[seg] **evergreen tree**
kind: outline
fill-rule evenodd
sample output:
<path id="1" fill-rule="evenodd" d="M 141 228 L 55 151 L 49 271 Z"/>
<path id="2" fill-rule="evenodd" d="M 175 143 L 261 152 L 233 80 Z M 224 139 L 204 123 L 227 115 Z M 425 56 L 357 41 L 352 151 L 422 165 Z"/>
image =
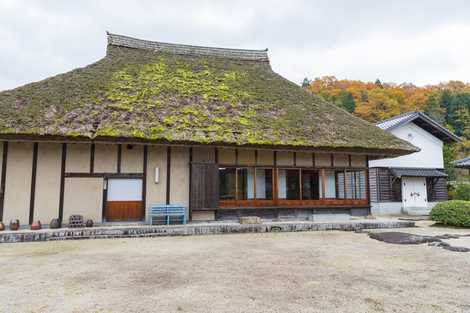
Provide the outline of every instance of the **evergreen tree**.
<path id="1" fill-rule="evenodd" d="M 335 102 L 336 105 L 342 108 L 351 113 L 353 113 L 355 109 L 356 104 L 353 96 L 350 92 L 346 91 L 341 91 L 336 101 Z"/>
<path id="2" fill-rule="evenodd" d="M 307 88 L 310 84 L 310 80 L 306 77 L 306 79 L 305 77 L 302 83 L 302 87 L 304 88 Z"/>

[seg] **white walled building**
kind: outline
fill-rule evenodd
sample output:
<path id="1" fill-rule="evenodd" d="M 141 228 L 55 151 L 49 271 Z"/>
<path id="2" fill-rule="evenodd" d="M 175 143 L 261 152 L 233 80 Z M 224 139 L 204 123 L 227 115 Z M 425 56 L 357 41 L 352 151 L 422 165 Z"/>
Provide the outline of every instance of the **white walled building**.
<path id="1" fill-rule="evenodd" d="M 436 202 L 447 200 L 446 174 L 444 173 L 443 144 L 460 141 L 458 137 L 421 112 L 409 112 L 376 124 L 378 127 L 389 132 L 399 138 L 403 139 L 420 148 L 419 152 L 394 158 L 370 161 L 369 165 L 370 169 L 370 186 L 371 208 L 372 214 L 427 214 Z"/>

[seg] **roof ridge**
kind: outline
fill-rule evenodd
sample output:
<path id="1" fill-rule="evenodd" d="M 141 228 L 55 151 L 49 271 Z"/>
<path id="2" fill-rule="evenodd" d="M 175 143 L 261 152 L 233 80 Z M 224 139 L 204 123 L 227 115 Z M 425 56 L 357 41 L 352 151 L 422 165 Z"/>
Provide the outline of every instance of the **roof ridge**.
<path id="1" fill-rule="evenodd" d="M 211 56 L 242 60 L 269 62 L 268 54 L 267 53 L 268 49 L 259 50 L 227 48 L 200 46 L 151 41 L 118 34 L 114 34 L 107 31 L 107 37 L 108 45 L 121 46 L 130 48 L 150 50 L 183 55 L 188 55 Z"/>
<path id="2" fill-rule="evenodd" d="M 421 112 L 419 111 L 408 111 L 410 112 L 405 112 L 390 118 L 377 122 L 376 125 L 379 125 L 388 122 L 398 119 L 402 118 L 409 115 L 410 116 L 415 114 L 419 114 Z"/>

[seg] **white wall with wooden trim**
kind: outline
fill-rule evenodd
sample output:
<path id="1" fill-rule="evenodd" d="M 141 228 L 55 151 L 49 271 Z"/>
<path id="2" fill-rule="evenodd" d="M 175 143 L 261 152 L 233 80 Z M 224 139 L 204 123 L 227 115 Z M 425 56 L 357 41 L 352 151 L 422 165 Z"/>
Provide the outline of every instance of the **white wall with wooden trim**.
<path id="1" fill-rule="evenodd" d="M 84 219 L 91 219 L 96 222 L 102 222 L 103 188 L 103 177 L 74 177 L 65 179 L 64 198 L 64 202 L 63 223 L 68 223 L 69 217 L 70 215 L 77 214 L 83 215 Z"/>
<path id="2" fill-rule="evenodd" d="M 147 184 L 146 188 L 147 192 L 147 206 L 150 206 L 152 204 L 165 204 L 166 200 L 166 196 L 167 160 L 167 147 L 163 146 L 148 146 L 147 180 Z M 158 168 L 158 182 L 155 181 L 155 169 Z"/>
<path id="3" fill-rule="evenodd" d="M 170 183 L 170 204 L 178 204 L 183 205 L 187 207 L 189 206 L 189 148 L 185 147 L 172 147 L 171 152 L 171 160 Z"/>
<path id="4" fill-rule="evenodd" d="M 44 224 L 49 224 L 52 218 L 57 218 L 59 209 L 59 194 L 61 179 L 61 148 L 60 144 L 50 143 L 40 143 L 38 147 L 38 151 L 37 168 L 35 188 L 34 215 L 33 220 L 39 220 Z"/>
<path id="5" fill-rule="evenodd" d="M 66 172 L 70 173 L 89 172 L 90 168 L 90 154 L 91 144 L 67 144 L 66 170 Z"/>
<path id="6" fill-rule="evenodd" d="M 121 152 L 121 173 L 143 173 L 143 145 L 122 145 Z"/>
<path id="7" fill-rule="evenodd" d="M 118 145 L 114 144 L 97 144 L 95 148 L 95 152 L 94 159 L 95 162 L 94 167 L 94 171 L 97 173 L 117 173 L 117 166 L 118 162 L 117 159 L 118 149 Z"/>
<path id="8" fill-rule="evenodd" d="M 8 150 L 4 205 L 3 220 L 7 223 L 13 219 L 19 219 L 21 224 L 28 224 L 29 220 L 31 183 L 32 171 L 33 149 L 33 143 L 24 143 L 10 142 Z"/>

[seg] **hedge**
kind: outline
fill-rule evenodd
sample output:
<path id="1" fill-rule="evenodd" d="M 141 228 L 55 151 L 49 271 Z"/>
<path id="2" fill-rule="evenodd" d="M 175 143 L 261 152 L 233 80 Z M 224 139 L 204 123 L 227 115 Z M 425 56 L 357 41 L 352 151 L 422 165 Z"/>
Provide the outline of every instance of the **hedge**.
<path id="1" fill-rule="evenodd" d="M 447 225 L 462 227 L 470 227 L 470 201 L 454 200 L 450 200 L 452 201 L 442 202 L 437 204 L 431 211 L 431 219 L 437 222 Z"/>
<path id="2" fill-rule="evenodd" d="M 470 184 L 466 183 L 459 183 L 461 184 L 457 184 L 455 188 L 455 192 L 454 199 L 459 200 L 463 200 L 470 201 Z"/>

